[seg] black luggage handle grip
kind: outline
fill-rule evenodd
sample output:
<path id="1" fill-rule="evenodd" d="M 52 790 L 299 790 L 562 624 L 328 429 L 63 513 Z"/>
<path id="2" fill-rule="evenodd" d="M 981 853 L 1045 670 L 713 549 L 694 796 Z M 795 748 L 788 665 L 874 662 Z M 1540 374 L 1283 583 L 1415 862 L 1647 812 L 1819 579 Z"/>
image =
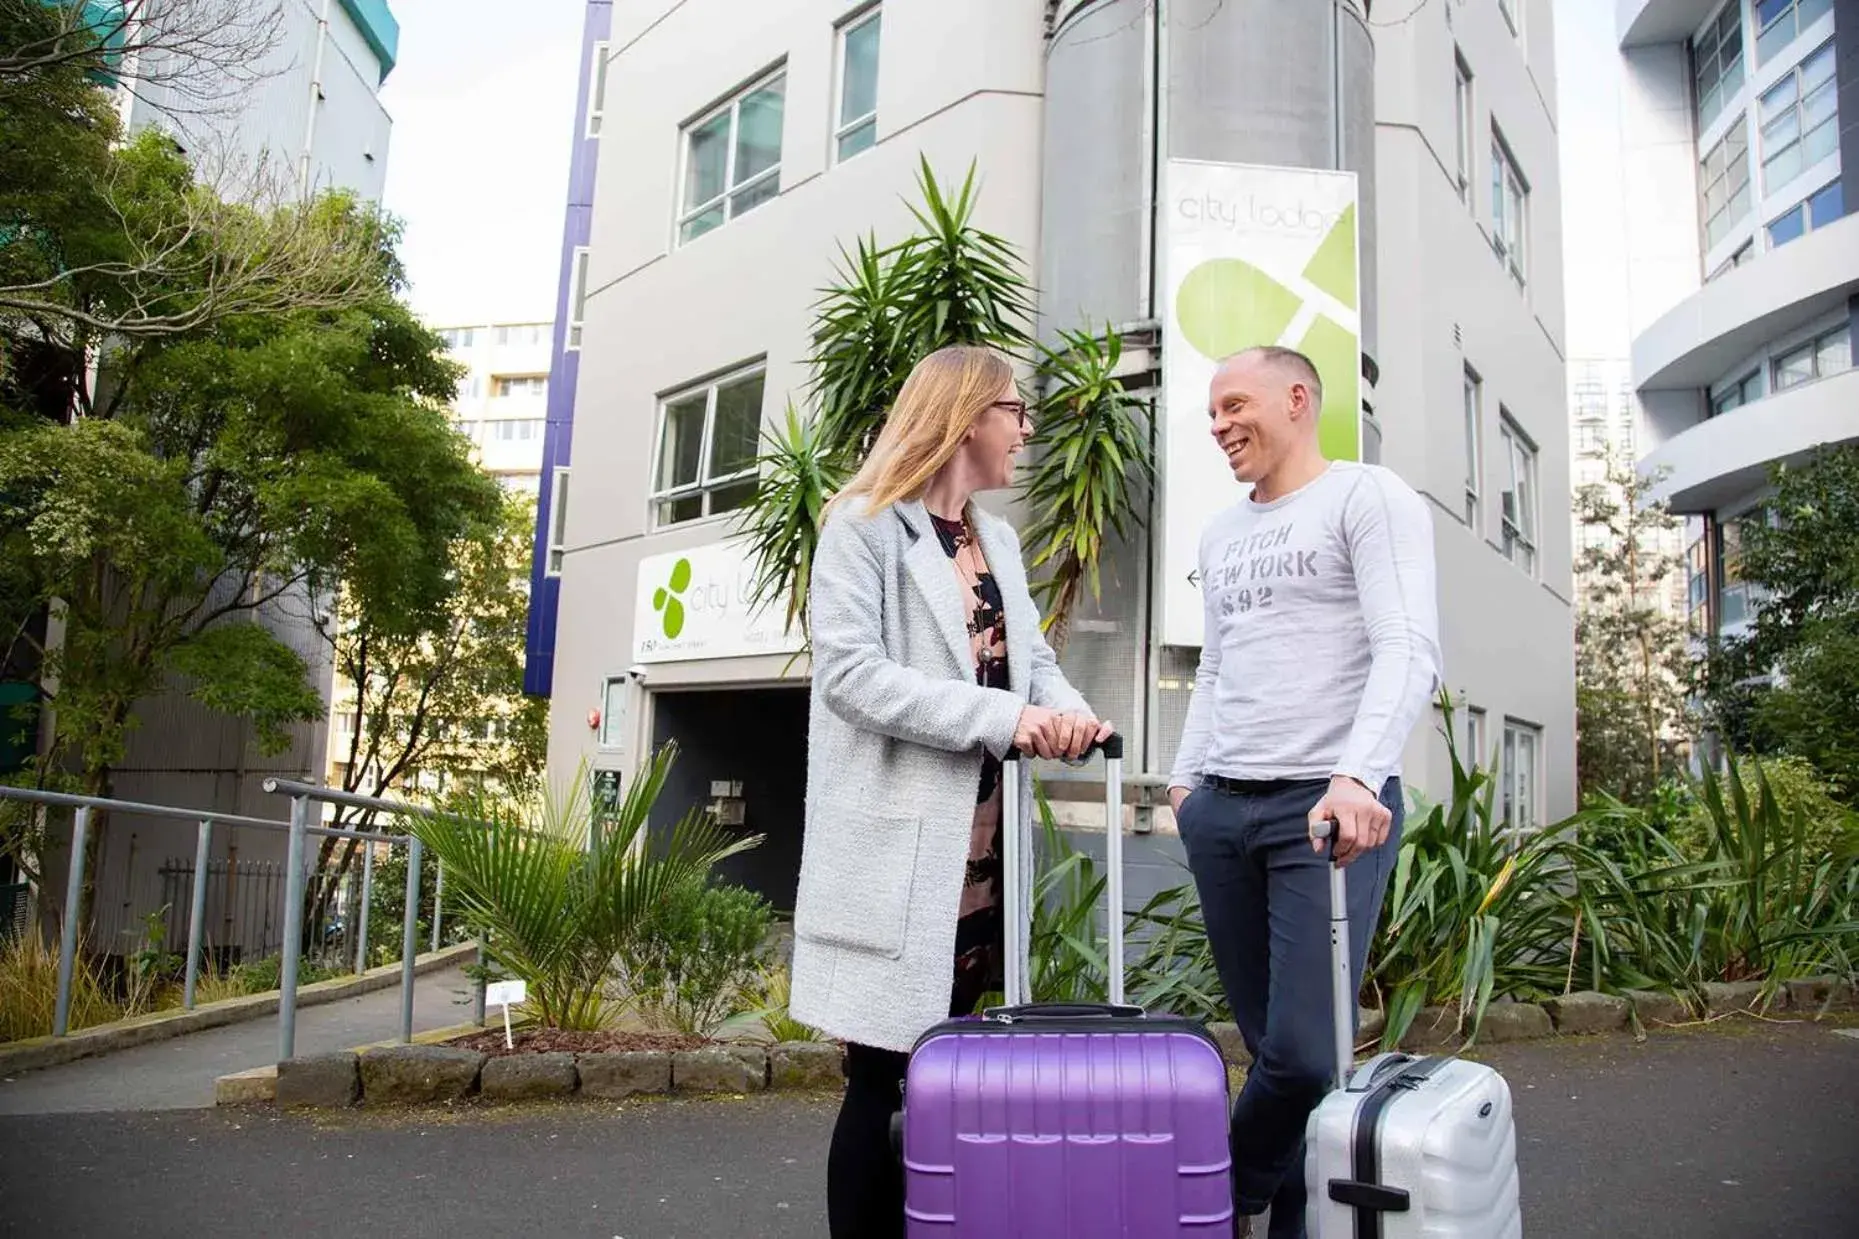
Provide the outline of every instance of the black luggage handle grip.
<path id="1" fill-rule="evenodd" d="M 1007 1016 L 1015 1020 L 1030 1020 L 1087 1017 L 1106 1017 L 1130 1019 L 1143 1018 L 1146 1013 L 1143 1007 L 1130 1004 L 1088 1003 L 1037 1003 L 989 1008 L 983 1010 L 984 1018 L 992 1019 Z"/>
<path id="2" fill-rule="evenodd" d="M 1119 733 L 1114 732 L 1102 741 L 1093 741 L 1078 760 L 1085 760 L 1100 752 L 1106 760 L 1121 760 L 1123 756 L 1123 736 Z M 1016 761 L 1032 755 L 1024 753 L 1016 746 L 1010 745 L 1004 757 L 1005 761 Z"/>

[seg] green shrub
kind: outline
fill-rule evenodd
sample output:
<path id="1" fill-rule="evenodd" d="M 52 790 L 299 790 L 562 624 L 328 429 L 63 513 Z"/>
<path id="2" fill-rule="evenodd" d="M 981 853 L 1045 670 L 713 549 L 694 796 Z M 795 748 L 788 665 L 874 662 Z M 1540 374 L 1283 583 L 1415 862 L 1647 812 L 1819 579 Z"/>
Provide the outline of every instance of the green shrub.
<path id="1" fill-rule="evenodd" d="M 681 1032 L 707 1037 L 731 1016 L 750 1008 L 750 989 L 766 964 L 766 939 L 772 919 L 771 907 L 756 893 L 733 885 L 692 882 L 682 885 L 656 907 L 620 951 L 620 971 L 630 995 L 645 1013 Z"/>

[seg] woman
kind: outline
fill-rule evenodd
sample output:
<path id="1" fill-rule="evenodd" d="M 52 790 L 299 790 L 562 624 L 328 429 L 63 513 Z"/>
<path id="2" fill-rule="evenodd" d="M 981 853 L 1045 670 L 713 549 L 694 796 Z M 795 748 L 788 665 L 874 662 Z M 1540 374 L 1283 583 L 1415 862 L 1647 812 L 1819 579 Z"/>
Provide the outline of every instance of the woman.
<path id="1" fill-rule="evenodd" d="M 1000 759 L 1012 745 L 1043 757 L 1075 758 L 1109 732 L 1065 679 L 1041 631 L 1012 527 L 970 503 L 975 492 L 1008 487 L 1029 426 L 1008 362 L 984 348 L 953 347 L 928 355 L 912 370 L 865 465 L 829 507 L 810 578 L 812 685 L 805 839 L 795 911 L 791 1015 L 847 1042 L 847 1086 L 828 1158 L 830 1234 L 863 1237 L 903 1233 L 903 1180 L 888 1138 L 911 1048 L 921 1032 L 948 1015 L 971 1012 L 1001 973 Z"/>

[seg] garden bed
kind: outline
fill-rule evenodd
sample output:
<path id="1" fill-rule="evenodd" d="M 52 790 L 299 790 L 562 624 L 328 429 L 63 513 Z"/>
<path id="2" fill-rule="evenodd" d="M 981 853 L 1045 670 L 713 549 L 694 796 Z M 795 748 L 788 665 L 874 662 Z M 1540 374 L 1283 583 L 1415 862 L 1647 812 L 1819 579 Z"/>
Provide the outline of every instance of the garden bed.
<path id="1" fill-rule="evenodd" d="M 716 1043 L 691 1035 L 610 1030 L 584 1031 L 534 1028 L 516 1031 L 512 1037 L 513 1045 L 507 1047 L 502 1029 L 489 1029 L 450 1040 L 446 1045 L 481 1052 L 491 1057 L 511 1055 L 551 1053 L 674 1052 L 697 1050 Z"/>

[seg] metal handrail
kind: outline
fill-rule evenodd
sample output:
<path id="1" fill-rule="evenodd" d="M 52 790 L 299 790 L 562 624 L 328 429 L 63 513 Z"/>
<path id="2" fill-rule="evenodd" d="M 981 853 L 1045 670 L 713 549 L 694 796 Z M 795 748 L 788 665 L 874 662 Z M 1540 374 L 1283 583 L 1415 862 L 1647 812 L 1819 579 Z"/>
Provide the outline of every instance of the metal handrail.
<path id="1" fill-rule="evenodd" d="M 267 793 L 291 796 L 290 838 L 286 879 L 286 904 L 279 1012 L 279 1060 L 294 1058 L 297 977 L 301 958 L 302 910 L 305 895 L 302 856 L 305 836 L 316 831 L 307 825 L 311 801 L 430 819 L 447 816 L 427 807 L 269 776 L 260 784 Z M 417 916 L 423 845 L 417 835 L 408 835 L 408 863 L 403 924 L 401 1042 L 411 1042 L 415 977 L 412 963 L 417 945 Z M 441 936 L 444 872 L 441 866 L 436 873 L 432 950 L 437 950 Z M 482 971 L 477 980 L 474 1010 L 475 1023 L 484 1023 L 485 989 Z M 482 942 L 478 946 L 478 964 L 485 962 Z M 364 875 L 365 887 L 370 875 Z"/>
<path id="2" fill-rule="evenodd" d="M 204 948 L 205 880 L 213 826 L 220 825 L 290 832 L 285 933 L 287 951 L 294 939 L 300 957 L 304 889 L 303 840 L 306 835 L 370 840 L 407 845 L 410 849 L 408 906 L 403 981 L 402 1040 L 411 1040 L 411 963 L 416 924 L 419 841 L 411 836 L 309 825 L 293 800 L 293 818 L 288 822 L 185 808 L 0 785 L 0 799 L 75 810 L 60 939 L 60 955 L 53 1027 L 54 1037 L 68 1036 L 70 1004 L 90 820 L 93 810 L 197 822 L 197 845 L 189 923 L 183 1003 L 188 1011 L 195 1008 L 199 966 Z M 287 958 L 288 980 L 280 976 L 280 1023 L 288 1002 L 293 1041 L 298 957 Z M 364 857 L 364 906 L 357 971 L 366 971 L 366 901 L 371 896 L 373 848 Z"/>

